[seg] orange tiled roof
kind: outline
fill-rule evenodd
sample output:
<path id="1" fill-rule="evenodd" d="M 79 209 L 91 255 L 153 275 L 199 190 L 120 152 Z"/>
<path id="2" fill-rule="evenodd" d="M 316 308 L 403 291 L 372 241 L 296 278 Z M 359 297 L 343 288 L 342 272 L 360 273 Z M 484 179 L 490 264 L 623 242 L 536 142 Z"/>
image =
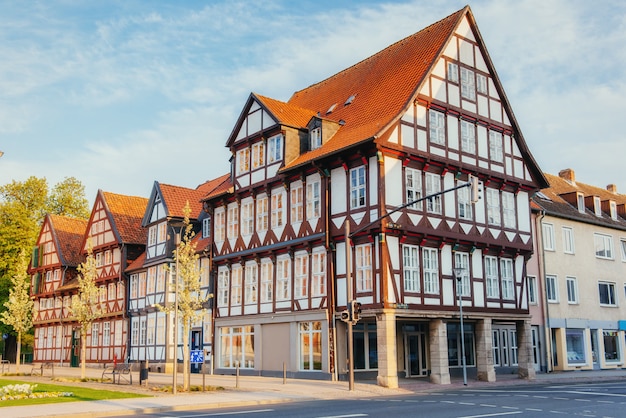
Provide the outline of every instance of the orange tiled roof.
<path id="1" fill-rule="evenodd" d="M 283 125 L 291 126 L 297 128 L 305 127 L 308 123 L 316 114 L 313 110 L 305 109 L 291 103 L 287 103 L 274 99 L 257 94 L 252 95 L 269 110 L 279 121 Z"/>
<path id="2" fill-rule="evenodd" d="M 190 217 L 192 219 L 196 219 L 202 210 L 202 206 L 199 200 L 205 195 L 200 190 L 160 183 L 159 187 L 162 197 L 167 208 L 167 212 L 169 216 L 183 218 L 185 205 L 188 201 L 191 210 Z"/>
<path id="3" fill-rule="evenodd" d="M 320 148 L 303 154 L 286 165 L 285 169 L 289 169 L 381 135 L 402 114 L 417 94 L 418 90 L 464 15 L 471 12 L 468 6 L 412 35 L 392 45 L 372 56 L 325 80 L 294 93 L 288 104 L 296 107 L 288 109 L 291 113 L 295 108 L 309 109 L 315 113 L 319 112 L 322 117 L 337 121 L 343 120 L 345 123 L 337 133 Z M 331 114 L 326 115 L 327 111 L 333 104 L 337 105 Z M 351 104 L 344 105 L 347 99 L 354 95 L 355 97 Z"/>
<path id="4" fill-rule="evenodd" d="M 81 251 L 81 244 L 86 231 L 88 222 L 85 220 L 66 217 L 61 215 L 47 214 L 52 229 L 54 232 L 62 264 L 66 266 L 77 266 L 84 261 Z"/>
<path id="5" fill-rule="evenodd" d="M 211 185 L 212 189 L 209 190 L 202 199 L 204 201 L 226 193 L 232 193 L 233 189 L 233 185 L 230 174 L 225 174 L 213 180 Z"/>
<path id="6" fill-rule="evenodd" d="M 133 271 L 142 269 L 145 261 L 146 259 L 146 254 L 144 251 L 139 257 L 130 263 L 126 269 L 126 273 Z"/>
<path id="7" fill-rule="evenodd" d="M 129 244 L 140 244 L 145 245 L 147 238 L 147 230 L 141 227 L 142 219 L 145 213 L 146 207 L 148 202 L 147 198 L 123 195 L 106 192 L 102 192 L 103 198 L 114 223 L 114 225 L 122 241 Z"/>

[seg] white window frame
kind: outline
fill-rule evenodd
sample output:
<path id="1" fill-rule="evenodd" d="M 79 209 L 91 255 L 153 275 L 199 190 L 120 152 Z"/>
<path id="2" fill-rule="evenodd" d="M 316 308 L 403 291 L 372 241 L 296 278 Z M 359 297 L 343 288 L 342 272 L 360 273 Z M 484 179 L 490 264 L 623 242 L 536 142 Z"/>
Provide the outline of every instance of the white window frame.
<path id="1" fill-rule="evenodd" d="M 535 276 L 527 276 L 528 292 L 528 300 L 529 304 L 533 305 L 537 305 L 538 303 L 537 277 Z"/>
<path id="2" fill-rule="evenodd" d="M 302 223 L 304 216 L 303 188 L 302 183 L 297 185 L 292 185 L 290 188 L 290 196 L 291 218 L 290 222 L 295 223 Z"/>
<path id="3" fill-rule="evenodd" d="M 429 128 L 430 144 L 445 145 L 445 119 L 446 117 L 444 113 L 431 109 L 429 109 Z"/>
<path id="4" fill-rule="evenodd" d="M 366 191 L 366 166 L 361 166 L 350 169 L 350 209 L 357 209 L 365 207 L 367 198 Z"/>
<path id="5" fill-rule="evenodd" d="M 240 264 L 236 264 L 231 267 L 231 279 L 230 298 L 231 306 L 241 306 L 242 302 L 243 268 Z"/>
<path id="6" fill-rule="evenodd" d="M 459 80 L 459 77 L 458 66 L 456 63 L 448 62 L 447 65 L 447 80 L 451 82 L 456 83 L 458 84 Z"/>
<path id="7" fill-rule="evenodd" d="M 575 247 L 574 232 L 573 228 L 564 226 L 562 227 L 563 243 L 563 252 L 567 254 L 575 254 Z"/>
<path id="8" fill-rule="evenodd" d="M 242 236 L 249 236 L 253 234 L 254 228 L 254 201 L 248 201 L 241 204 L 241 232 Z"/>
<path id="9" fill-rule="evenodd" d="M 236 155 L 237 163 L 237 174 L 239 175 L 244 174 L 250 171 L 250 149 L 251 148 L 247 147 L 237 151 Z"/>
<path id="10" fill-rule="evenodd" d="M 497 257 L 491 256 L 485 256 L 485 266 L 486 286 L 487 298 L 491 298 L 496 299 L 500 297 L 499 277 L 498 272 L 498 264 Z"/>
<path id="11" fill-rule="evenodd" d="M 321 127 L 317 127 L 310 130 L 310 150 L 313 150 L 321 147 L 322 143 L 322 129 Z"/>
<path id="12" fill-rule="evenodd" d="M 308 253 L 304 252 L 299 252 L 295 254 L 294 261 L 294 280 L 295 284 L 294 293 L 294 299 L 302 299 L 307 298 L 309 293 L 308 289 L 309 269 L 309 260 Z"/>
<path id="13" fill-rule="evenodd" d="M 257 303 L 258 285 L 258 267 L 256 261 L 250 261 L 246 262 L 245 269 L 245 283 L 244 287 L 245 299 L 245 304 L 249 305 Z"/>
<path id="14" fill-rule="evenodd" d="M 498 190 L 493 188 L 486 188 L 487 215 L 488 223 L 489 225 L 500 226 L 501 224 L 500 199 L 500 194 Z"/>
<path id="15" fill-rule="evenodd" d="M 310 321 L 308 322 L 300 322 L 298 327 L 299 333 L 299 344 L 300 348 L 298 351 L 300 354 L 298 364 L 300 371 L 313 372 L 320 372 L 322 369 L 321 359 L 323 347 L 322 341 L 323 339 L 322 325 L 321 321 Z M 320 356 L 320 357 L 316 363 L 316 356 Z"/>
<path id="16" fill-rule="evenodd" d="M 473 220 L 473 213 L 469 187 L 462 187 L 457 190 L 457 199 L 458 215 L 459 219 L 469 220 Z M 465 181 L 457 180 L 457 187 L 467 182 Z"/>
<path id="17" fill-rule="evenodd" d="M 91 346 L 94 347 L 99 346 L 99 322 L 94 322 L 93 324 L 92 322 L 91 333 Z"/>
<path id="18" fill-rule="evenodd" d="M 268 201 L 269 203 L 268 197 L 265 195 L 256 198 L 257 210 L 256 217 L 257 221 L 256 226 L 257 231 L 262 232 L 267 231 L 269 226 L 268 219 Z"/>
<path id="19" fill-rule="evenodd" d="M 489 130 L 489 152 L 491 160 L 497 162 L 503 162 L 503 136 L 501 132 L 493 130 Z"/>
<path id="20" fill-rule="evenodd" d="M 601 217 L 602 215 L 601 201 L 600 197 L 596 196 L 593 197 L 594 207 L 594 213 L 597 217 Z"/>
<path id="21" fill-rule="evenodd" d="M 425 197 L 429 196 L 433 194 L 441 192 L 441 176 L 438 174 L 426 172 L 425 175 Z M 431 198 L 426 198 L 426 208 L 427 212 L 435 214 L 442 214 L 442 195 L 438 195 Z"/>
<path id="22" fill-rule="evenodd" d="M 262 167 L 265 163 L 265 144 L 262 142 L 258 142 L 252 145 L 252 170 Z"/>
<path id="23" fill-rule="evenodd" d="M 559 301 L 558 280 L 556 275 L 546 275 L 545 282 L 546 280 L 546 298 L 549 303 L 558 303 Z"/>
<path id="24" fill-rule="evenodd" d="M 403 247 L 403 284 L 404 292 L 409 293 L 419 293 L 421 288 L 420 283 L 420 246 L 404 244 Z"/>
<path id="25" fill-rule="evenodd" d="M 514 263 L 513 259 L 506 258 L 502 258 L 500 261 L 501 284 L 502 290 L 502 298 L 508 300 L 515 300 L 515 284 L 514 267 Z"/>
<path id="26" fill-rule="evenodd" d="M 617 205 L 615 201 L 609 201 L 609 210 L 611 219 L 616 221 L 617 219 L 618 221 L 617 210 Z"/>
<path id="27" fill-rule="evenodd" d="M 622 262 L 626 262 L 626 238 L 620 238 L 621 257 Z"/>
<path id="28" fill-rule="evenodd" d="M 290 300 L 291 296 L 291 289 L 290 285 L 291 279 L 291 260 L 288 255 L 284 255 L 277 258 L 276 283 L 276 301 L 283 301 Z"/>
<path id="29" fill-rule="evenodd" d="M 465 99 L 475 101 L 476 99 L 475 72 L 467 68 L 461 67 L 460 71 L 461 81 L 461 96 Z"/>
<path id="30" fill-rule="evenodd" d="M 211 229 L 211 218 L 212 217 L 208 216 L 202 219 L 202 238 L 206 238 L 210 237 Z"/>
<path id="31" fill-rule="evenodd" d="M 487 78 L 486 76 L 482 74 L 476 73 L 476 88 L 477 92 L 483 94 L 487 95 L 488 93 L 488 83 Z"/>
<path id="32" fill-rule="evenodd" d="M 577 304 L 579 303 L 578 294 L 578 290 L 577 281 L 576 277 L 566 276 L 566 284 L 568 304 Z"/>
<path id="33" fill-rule="evenodd" d="M 423 197 L 422 186 L 422 172 L 419 170 L 407 167 L 405 170 L 406 204 L 422 198 Z M 423 209 L 422 201 L 409 205 L 408 208 L 419 210 Z"/>
<path id="34" fill-rule="evenodd" d="M 317 219 L 321 217 L 321 182 L 318 180 L 314 181 L 308 181 L 306 187 L 306 212 L 307 220 L 312 220 Z"/>
<path id="35" fill-rule="evenodd" d="M 314 296 L 326 296 L 326 253 L 323 248 L 312 251 L 311 258 L 311 270 L 312 274 L 311 295 Z"/>
<path id="36" fill-rule="evenodd" d="M 278 161 L 282 161 L 283 157 L 283 139 L 282 134 L 278 134 L 268 139 L 268 145 L 267 160 L 268 164 L 273 163 Z"/>
<path id="37" fill-rule="evenodd" d="M 461 119 L 461 151 L 471 154 L 476 154 L 476 127 L 474 123 Z"/>
<path id="38" fill-rule="evenodd" d="M 215 238 L 214 236 L 215 242 L 221 243 L 225 241 L 226 236 L 225 213 L 225 207 L 221 207 L 214 212 L 215 224 L 214 222 L 215 229 Z"/>
<path id="39" fill-rule="evenodd" d="M 272 229 L 282 227 L 285 223 L 285 212 L 284 195 L 282 189 L 280 190 L 276 190 L 271 196 L 271 225 Z"/>
<path id="40" fill-rule="evenodd" d="M 595 254 L 596 258 L 611 260 L 615 259 L 614 258 L 613 243 L 613 237 L 609 235 L 597 233 L 594 233 L 594 242 Z"/>
<path id="41" fill-rule="evenodd" d="M 585 212 L 586 214 L 586 208 L 584 196 L 582 193 L 577 193 L 577 207 L 579 212 L 584 214 Z"/>
<path id="42" fill-rule="evenodd" d="M 232 239 L 237 239 L 239 232 L 239 207 L 237 203 L 235 203 L 228 206 L 227 221 L 227 238 Z"/>
<path id="43" fill-rule="evenodd" d="M 356 284 L 356 292 L 360 293 L 365 292 L 371 292 L 373 289 L 373 275 L 372 244 L 362 244 L 355 246 Z"/>
<path id="44" fill-rule="evenodd" d="M 515 201 L 515 197 L 513 193 L 505 191 L 502 191 L 501 195 L 502 203 L 503 225 L 506 228 L 512 229 L 516 229 L 517 225 L 517 219 Z"/>
<path id="45" fill-rule="evenodd" d="M 269 303 L 273 301 L 273 276 L 274 268 L 272 260 L 268 258 L 261 259 L 261 303 Z"/>
<path id="46" fill-rule="evenodd" d="M 422 247 L 422 265 L 424 277 L 424 293 L 431 294 L 440 294 L 439 281 L 439 261 L 438 259 L 439 251 L 434 248 Z"/>
<path id="47" fill-rule="evenodd" d="M 598 281 L 599 300 L 600 306 L 613 307 L 617 307 L 617 300 L 616 283 L 612 282 L 602 281 Z M 608 291 L 607 292 L 608 301 L 606 303 L 602 302 L 602 294 L 601 287 L 606 286 Z"/>
<path id="48" fill-rule="evenodd" d="M 455 268 L 463 269 L 462 270 L 460 282 L 457 277 L 456 285 L 457 287 L 457 296 L 462 296 L 467 297 L 471 296 L 470 266 L 469 253 L 463 252 L 455 252 Z"/>

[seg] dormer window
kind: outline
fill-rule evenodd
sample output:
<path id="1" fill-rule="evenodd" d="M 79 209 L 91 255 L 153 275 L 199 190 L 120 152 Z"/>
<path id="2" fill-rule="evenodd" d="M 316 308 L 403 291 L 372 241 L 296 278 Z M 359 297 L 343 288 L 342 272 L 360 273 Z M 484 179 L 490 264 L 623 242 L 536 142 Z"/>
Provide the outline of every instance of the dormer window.
<path id="1" fill-rule="evenodd" d="M 613 220 L 617 220 L 617 206 L 615 201 L 610 201 L 609 204 L 610 211 L 610 215 Z"/>
<path id="2" fill-rule="evenodd" d="M 599 217 L 602 216 L 601 201 L 599 197 L 595 196 L 594 197 L 593 201 L 594 203 L 594 211 L 595 215 Z"/>
<path id="3" fill-rule="evenodd" d="M 579 212 L 584 214 L 585 212 L 585 202 L 584 195 L 580 193 L 578 193 L 577 196 L 577 207 Z"/>
<path id="4" fill-rule="evenodd" d="M 310 149 L 313 150 L 318 148 L 321 147 L 322 143 L 322 136 L 321 127 L 315 127 L 317 128 L 313 128 L 310 132 Z"/>

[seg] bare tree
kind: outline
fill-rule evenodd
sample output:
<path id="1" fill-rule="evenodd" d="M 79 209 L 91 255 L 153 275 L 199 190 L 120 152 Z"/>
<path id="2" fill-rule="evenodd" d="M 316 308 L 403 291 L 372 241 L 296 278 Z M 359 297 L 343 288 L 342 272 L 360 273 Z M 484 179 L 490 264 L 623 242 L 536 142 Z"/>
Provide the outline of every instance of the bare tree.
<path id="1" fill-rule="evenodd" d="M 188 200 L 184 209 L 184 220 L 181 240 L 177 244 L 174 255 L 177 270 L 171 271 L 174 276 L 174 288 L 177 293 L 177 304 L 165 306 L 157 306 L 161 311 L 174 312 L 178 309 L 178 318 L 183 327 L 183 390 L 189 391 L 190 366 L 190 346 L 189 341 L 191 324 L 201 318 L 204 313 L 204 307 L 211 295 L 203 296 L 201 292 L 201 268 L 199 262 L 199 256 L 196 251 L 196 245 L 193 241 L 194 233 L 189 217 L 191 211 Z M 178 327 L 179 323 L 174 325 Z"/>
<path id="2" fill-rule="evenodd" d="M 86 357 L 86 347 L 87 333 L 95 320 L 102 316 L 103 308 L 99 296 L 99 290 L 96 281 L 98 273 L 95 259 L 92 248 L 91 240 L 88 238 L 88 255 L 85 261 L 78 266 L 79 275 L 77 276 L 78 284 L 78 293 L 72 296 L 71 306 L 70 308 L 72 317 L 80 324 L 81 344 L 81 379 L 85 379 Z"/>
<path id="3" fill-rule="evenodd" d="M 17 270 L 11 279 L 11 287 L 9 291 L 9 299 L 4 303 L 5 311 L 1 312 L 0 317 L 0 321 L 9 326 L 17 333 L 17 343 L 16 372 L 19 372 L 21 352 L 22 336 L 32 328 L 33 322 L 33 313 L 34 303 L 30 296 L 30 282 L 27 270 L 28 266 L 28 259 L 25 251 L 22 251 L 18 257 Z"/>

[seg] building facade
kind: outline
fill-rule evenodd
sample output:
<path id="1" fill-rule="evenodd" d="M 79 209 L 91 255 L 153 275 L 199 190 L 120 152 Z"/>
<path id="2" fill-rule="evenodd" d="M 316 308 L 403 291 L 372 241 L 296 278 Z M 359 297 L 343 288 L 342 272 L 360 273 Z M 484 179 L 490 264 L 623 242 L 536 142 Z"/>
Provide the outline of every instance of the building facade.
<path id="1" fill-rule="evenodd" d="M 355 343 L 353 364 L 359 376 L 375 376 L 382 386 L 397 387 L 398 378 L 428 376 L 434 383 L 449 383 L 451 374 L 461 373 L 463 337 L 470 374 L 493 382 L 498 370 L 532 376 L 530 315 L 527 297 L 526 264 L 533 252 L 529 197 L 547 183 L 527 147 L 468 6 L 450 16 L 323 81 L 295 93 L 287 103 L 251 94 L 226 144 L 232 152 L 231 188 L 207 195 L 203 203 L 212 220 L 213 269 L 217 275 L 215 317 L 215 371 L 231 374 L 237 367 L 248 373 L 275 375 L 285 369 L 294 376 L 345 379 L 347 371 L 347 326 L 339 317 L 353 299 L 362 305 L 361 319 L 352 329 Z M 481 199 L 474 205 L 470 200 L 469 175 L 481 179 Z M 463 336 L 459 324 L 459 297 L 466 315 Z"/>

